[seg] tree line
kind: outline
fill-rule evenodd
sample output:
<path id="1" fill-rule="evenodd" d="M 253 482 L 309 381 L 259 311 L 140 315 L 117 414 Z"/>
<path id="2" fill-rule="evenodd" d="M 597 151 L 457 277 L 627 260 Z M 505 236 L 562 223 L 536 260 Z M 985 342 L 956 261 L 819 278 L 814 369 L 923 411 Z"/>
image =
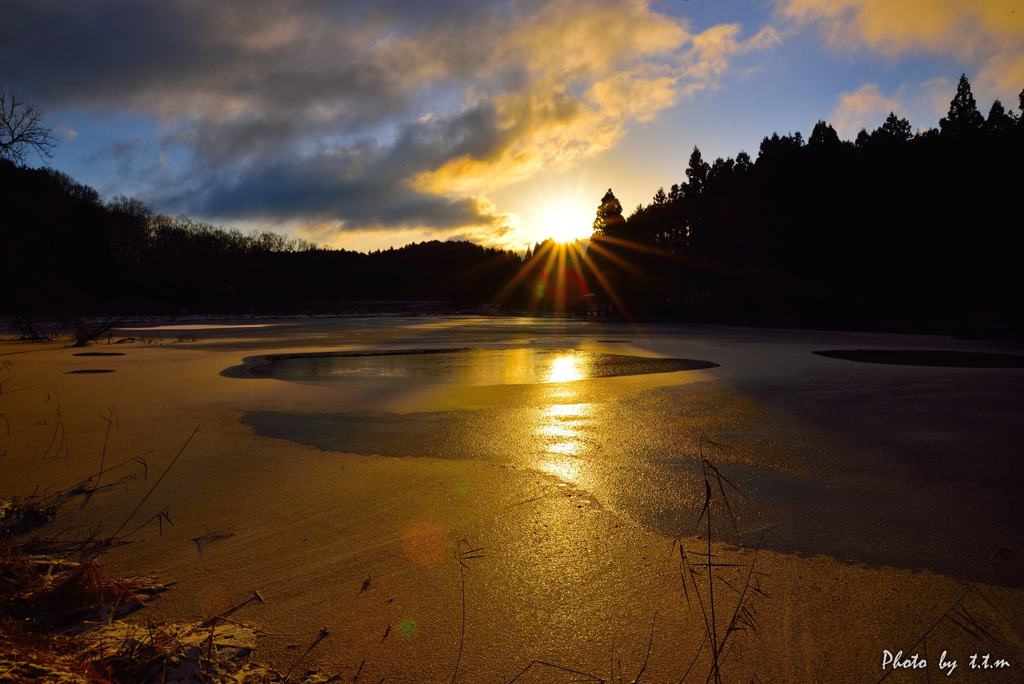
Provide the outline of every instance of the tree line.
<path id="1" fill-rule="evenodd" d="M 655 192 L 651 202 L 626 214 L 610 188 L 600 201 L 589 246 L 559 247 L 550 239 L 534 245 L 525 256 L 464 242 L 427 242 L 368 253 L 328 248 L 270 232 L 244 234 L 189 219 L 155 214 L 138 200 L 120 195 L 104 202 L 95 190 L 54 169 L 25 166 L 29 151 L 48 158 L 58 140 L 48 133 L 33 148 L 31 136 L 0 140 L 0 312 L 23 322 L 34 316 L 236 313 L 329 313 L 356 308 L 360 301 L 441 300 L 456 308 L 491 306 L 526 312 L 612 310 L 629 318 L 704 321 L 752 325 L 977 332 L 1021 331 L 1020 198 L 1024 180 L 1024 119 L 995 100 L 986 118 L 978 109 L 965 75 L 939 128 L 914 132 L 909 121 L 892 113 L 873 131 L 861 130 L 854 141 L 842 141 L 831 125 L 819 120 L 806 141 L 800 133 L 764 136 L 755 160 L 746 152 L 708 163 L 695 146 L 685 169 L 686 180 Z M 39 112 L 27 116 L 10 103 L 25 103 L 7 93 L 3 112 L 16 112 L 29 130 L 39 130 Z"/>
<path id="2" fill-rule="evenodd" d="M 961 76 L 956 94 L 938 128 L 914 132 L 909 121 L 892 113 L 874 131 L 861 130 L 854 141 L 842 141 L 831 125 L 819 120 L 806 141 L 800 133 L 765 136 L 754 160 L 746 152 L 707 163 L 696 146 L 687 162 L 685 181 L 656 192 L 649 204 L 637 206 L 627 217 L 611 189 L 601 200 L 588 253 L 606 283 L 592 277 L 592 286 L 636 316 L 762 325 L 979 332 L 1021 327 L 1021 193 L 1024 186 L 1024 119 L 995 100 L 985 118 L 978 109 L 967 76 Z M 1024 113 L 1024 90 L 1018 103 Z"/>
<path id="3" fill-rule="evenodd" d="M 355 300 L 443 300 L 455 306 L 485 305 L 516 275 L 523 260 L 513 252 L 485 248 L 466 242 L 425 242 L 369 253 L 322 248 L 312 243 L 271 232 L 240 233 L 182 217 L 153 214 L 140 200 L 119 196 L 103 202 L 95 190 L 51 168 L 32 169 L 0 158 L 0 312 L 20 319 L 90 315 L 119 316 L 136 314 L 333 312 Z"/>

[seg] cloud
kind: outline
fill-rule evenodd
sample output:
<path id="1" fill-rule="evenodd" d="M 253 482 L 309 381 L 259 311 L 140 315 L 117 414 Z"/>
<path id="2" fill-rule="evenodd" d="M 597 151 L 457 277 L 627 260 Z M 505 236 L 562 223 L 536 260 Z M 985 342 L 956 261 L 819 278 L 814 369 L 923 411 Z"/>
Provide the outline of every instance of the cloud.
<path id="1" fill-rule="evenodd" d="M 862 127 L 870 132 L 881 125 L 889 112 L 893 112 L 920 128 L 934 126 L 940 117 L 944 116 L 955 93 L 956 85 L 948 79 L 938 77 L 914 86 L 903 85 L 890 95 L 884 94 L 876 83 L 866 84 L 854 91 L 842 93 L 837 97 L 838 102 L 829 119 L 841 138 L 853 140 Z"/>
<path id="2" fill-rule="evenodd" d="M 887 57 L 899 57 L 910 54 L 932 54 L 949 56 L 978 69 L 975 81 L 984 91 L 1015 95 L 1024 84 L 1024 7 L 1016 0 L 777 0 L 778 13 L 801 24 L 816 24 L 829 43 L 842 48 L 864 48 Z"/>
<path id="3" fill-rule="evenodd" d="M 691 76 L 709 79 L 719 77 L 726 71 L 734 57 L 754 51 L 768 50 L 780 44 L 781 37 L 775 28 L 769 25 L 761 29 L 755 36 L 745 41 L 738 39 L 743 29 L 738 23 L 713 26 L 694 38 L 690 55 L 691 63 L 688 71 Z"/>
<path id="4" fill-rule="evenodd" d="M 861 128 L 871 130 L 879 125 L 889 111 L 903 110 L 898 98 L 884 96 L 876 83 L 863 85 L 855 91 L 843 93 L 838 96 L 838 104 L 829 118 L 840 137 L 846 139 L 853 139 Z"/>
<path id="5" fill-rule="evenodd" d="M 73 140 L 79 135 L 79 131 L 72 127 L 72 125 L 67 122 L 63 122 L 58 128 L 58 132 L 62 140 L 69 141 Z"/>
<path id="6" fill-rule="evenodd" d="M 740 25 L 715 26 L 695 35 L 687 21 L 655 12 L 642 0 L 523 0 L 515 3 L 473 0 L 311 0 L 307 2 L 226 0 L 210 3 L 175 0 L 145 4 L 130 0 L 7 0 L 0 30 L 0 76 L 27 86 L 53 109 L 84 108 L 95 115 L 128 113 L 155 121 L 161 149 L 186 165 L 170 183 L 165 173 L 146 198 L 151 204 L 213 218 L 307 223 L 337 231 L 417 230 L 425 225 L 466 234 L 490 230 L 497 240 L 511 239 L 517 221 L 486 202 L 488 193 L 546 170 L 564 168 L 591 158 L 615 145 L 630 126 L 647 121 L 698 90 L 715 86 L 735 57 L 775 46 L 779 37 L 768 28 L 745 40 Z"/>
<path id="7" fill-rule="evenodd" d="M 433 225 L 413 225 L 399 226 L 382 224 L 372 227 L 351 228 L 336 220 L 305 220 L 288 222 L 283 227 L 301 237 L 321 245 L 364 251 L 371 250 L 381 243 L 402 244 L 433 240 L 467 240 L 481 245 L 500 246 L 515 249 L 521 247 L 522 219 L 514 213 L 500 212 L 489 199 L 482 197 L 465 197 L 459 202 L 464 207 L 473 210 L 480 219 L 471 225 L 461 226 L 451 226 L 440 229 Z"/>
<path id="8" fill-rule="evenodd" d="M 600 14 L 570 21 L 562 12 L 552 25 L 543 19 L 527 43 L 538 46 L 532 55 L 529 86 L 494 99 L 498 130 L 505 132 L 505 143 L 495 147 L 491 155 L 457 155 L 437 169 L 425 170 L 412 179 L 413 186 L 427 192 L 485 192 L 522 181 L 543 170 L 560 170 L 595 156 L 617 144 L 632 122 L 644 122 L 699 90 L 715 86 L 734 58 L 757 50 L 767 50 L 781 42 L 777 33 L 769 26 L 747 40 L 740 39 L 740 24 L 714 26 L 699 34 L 690 34 L 688 24 L 650 13 L 641 3 L 628 3 L 632 15 L 609 18 Z"/>

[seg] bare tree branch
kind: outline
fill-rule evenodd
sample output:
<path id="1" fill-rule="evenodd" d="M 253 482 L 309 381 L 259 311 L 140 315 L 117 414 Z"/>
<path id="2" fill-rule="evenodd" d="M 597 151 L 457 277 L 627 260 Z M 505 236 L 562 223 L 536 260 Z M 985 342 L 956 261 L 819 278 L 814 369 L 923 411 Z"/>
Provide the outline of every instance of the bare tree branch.
<path id="1" fill-rule="evenodd" d="M 61 140 L 61 136 L 43 123 L 43 110 L 26 97 L 20 94 L 12 85 L 0 84 L 0 159 L 8 160 L 20 166 L 25 164 L 26 156 L 34 151 L 43 162 L 52 157 L 54 150 Z"/>

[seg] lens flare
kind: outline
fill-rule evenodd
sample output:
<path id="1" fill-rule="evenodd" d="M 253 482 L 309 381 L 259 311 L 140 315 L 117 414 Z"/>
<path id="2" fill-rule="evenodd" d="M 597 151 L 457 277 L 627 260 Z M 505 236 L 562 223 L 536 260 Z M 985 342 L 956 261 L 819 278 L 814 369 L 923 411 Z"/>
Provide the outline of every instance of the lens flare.
<path id="1" fill-rule="evenodd" d="M 414 620 L 407 618 L 399 622 L 398 631 L 403 637 L 409 639 L 415 637 L 418 631 L 418 625 Z"/>
<path id="2" fill-rule="evenodd" d="M 446 534 L 442 528 L 434 522 L 426 521 L 413 521 L 406 526 L 402 533 L 401 543 L 404 552 L 408 559 L 416 565 L 423 567 L 430 567 L 436 564 L 448 547 L 449 541 Z"/>

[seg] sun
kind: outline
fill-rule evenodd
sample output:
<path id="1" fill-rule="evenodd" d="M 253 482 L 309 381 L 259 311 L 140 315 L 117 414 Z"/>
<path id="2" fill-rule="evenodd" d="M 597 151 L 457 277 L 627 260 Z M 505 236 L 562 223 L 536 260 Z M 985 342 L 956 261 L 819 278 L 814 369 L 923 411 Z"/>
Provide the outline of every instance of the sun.
<path id="1" fill-rule="evenodd" d="M 592 224 L 593 218 L 589 216 L 590 211 L 568 204 L 561 204 L 549 208 L 541 217 L 539 232 L 543 238 L 551 238 L 558 242 L 569 243 L 581 238 L 589 237 L 592 231 Z"/>

